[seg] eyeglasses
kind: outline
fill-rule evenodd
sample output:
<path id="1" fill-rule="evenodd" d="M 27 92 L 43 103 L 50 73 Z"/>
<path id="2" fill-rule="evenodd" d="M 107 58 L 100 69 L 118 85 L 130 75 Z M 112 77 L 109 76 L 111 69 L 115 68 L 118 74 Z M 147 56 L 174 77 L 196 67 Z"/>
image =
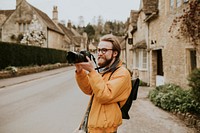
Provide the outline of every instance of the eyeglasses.
<path id="1" fill-rule="evenodd" d="M 113 49 L 101 48 L 103 49 L 98 48 L 97 51 L 98 53 L 102 52 L 100 53 L 104 54 L 109 50 L 113 50 Z"/>

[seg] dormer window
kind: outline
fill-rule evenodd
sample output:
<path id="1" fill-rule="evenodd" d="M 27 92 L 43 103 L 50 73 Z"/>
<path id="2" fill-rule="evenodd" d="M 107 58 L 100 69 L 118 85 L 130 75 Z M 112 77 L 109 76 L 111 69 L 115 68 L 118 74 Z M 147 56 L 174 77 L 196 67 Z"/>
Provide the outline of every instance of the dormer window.
<path id="1" fill-rule="evenodd" d="M 19 23 L 19 32 L 23 33 L 29 30 L 29 24 L 27 23 Z"/>

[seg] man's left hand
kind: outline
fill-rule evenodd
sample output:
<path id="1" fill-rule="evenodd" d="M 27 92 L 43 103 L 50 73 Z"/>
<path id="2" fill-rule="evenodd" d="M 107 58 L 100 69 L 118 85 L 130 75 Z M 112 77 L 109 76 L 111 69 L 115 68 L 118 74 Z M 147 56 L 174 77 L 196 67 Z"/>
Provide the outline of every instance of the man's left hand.
<path id="1" fill-rule="evenodd" d="M 84 62 L 78 63 L 76 63 L 82 67 L 82 69 L 83 69 L 90 72 L 93 70 L 94 70 L 93 62 L 92 62 L 88 56 L 86 56 L 86 57 L 88 61 L 89 62 Z"/>

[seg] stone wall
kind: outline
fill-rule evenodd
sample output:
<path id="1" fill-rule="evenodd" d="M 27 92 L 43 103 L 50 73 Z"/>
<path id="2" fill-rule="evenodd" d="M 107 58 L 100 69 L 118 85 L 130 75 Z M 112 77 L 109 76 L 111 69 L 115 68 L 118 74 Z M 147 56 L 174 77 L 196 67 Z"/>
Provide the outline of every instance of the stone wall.
<path id="1" fill-rule="evenodd" d="M 170 12 L 164 9 L 166 3 L 162 0 L 160 3 L 160 7 L 159 18 L 155 20 L 150 23 L 150 40 L 153 40 L 157 42 L 153 44 L 151 44 L 150 48 L 154 50 L 161 49 L 162 49 L 163 63 L 163 67 L 165 83 L 172 83 L 185 87 L 187 86 L 187 77 L 189 73 L 187 73 L 186 62 L 186 49 L 190 47 L 192 47 L 191 46 L 186 39 L 177 39 L 173 37 L 172 38 L 172 34 L 168 32 L 173 20 L 182 10 L 183 6 L 176 10 Z M 154 71 L 153 69 L 152 74 L 152 82 L 154 82 L 154 74 L 156 70 Z M 152 67 L 156 60 L 152 59 Z"/>

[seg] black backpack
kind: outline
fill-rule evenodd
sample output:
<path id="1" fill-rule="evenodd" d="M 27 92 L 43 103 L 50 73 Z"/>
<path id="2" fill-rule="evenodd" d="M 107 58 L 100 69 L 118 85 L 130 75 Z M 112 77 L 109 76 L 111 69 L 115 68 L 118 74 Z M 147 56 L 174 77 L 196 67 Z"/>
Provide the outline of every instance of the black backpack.
<path id="1" fill-rule="evenodd" d="M 128 113 L 132 105 L 133 100 L 136 100 L 137 99 L 137 95 L 139 86 L 139 82 L 140 82 L 139 78 L 134 79 L 136 80 L 131 80 L 132 85 L 132 89 L 130 94 L 127 100 L 123 106 L 121 108 L 119 102 L 118 103 L 118 104 L 121 109 L 122 115 L 122 119 L 130 119 L 130 117 Z M 117 68 L 113 71 L 112 72 L 109 78 L 110 80 L 110 78 L 114 72 L 115 71 L 119 68 L 119 67 Z"/>
<path id="2" fill-rule="evenodd" d="M 137 98 L 138 89 L 139 85 L 139 80 L 140 82 L 139 78 L 136 79 L 131 81 L 132 83 L 132 89 L 130 94 L 125 104 L 121 107 L 122 117 L 124 119 L 130 119 L 130 117 L 128 113 L 128 112 L 130 109 L 132 105 L 133 100 L 136 100 Z M 119 103 L 118 104 L 119 106 Z"/>

